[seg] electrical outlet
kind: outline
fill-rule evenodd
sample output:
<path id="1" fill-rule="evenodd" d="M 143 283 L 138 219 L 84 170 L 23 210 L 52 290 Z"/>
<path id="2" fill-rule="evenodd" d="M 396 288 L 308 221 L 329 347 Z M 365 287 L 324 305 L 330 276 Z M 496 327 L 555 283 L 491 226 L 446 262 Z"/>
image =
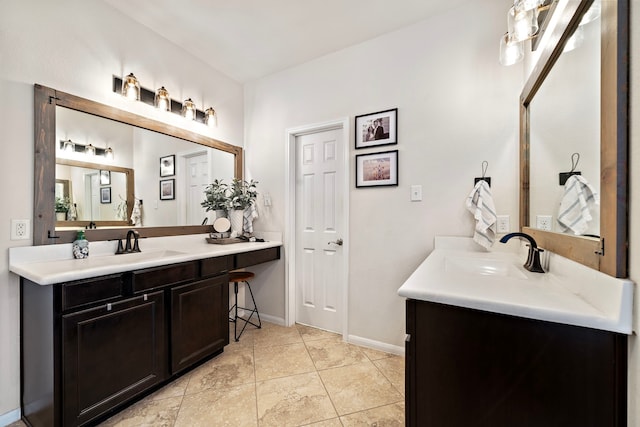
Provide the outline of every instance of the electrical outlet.
<path id="1" fill-rule="evenodd" d="M 541 230 L 548 231 L 552 231 L 552 216 L 550 215 L 537 215 L 536 218 L 536 228 Z"/>
<path id="2" fill-rule="evenodd" d="M 510 219 L 509 215 L 498 215 L 497 218 L 497 233 L 508 233 L 510 230 Z"/>
<path id="3" fill-rule="evenodd" d="M 11 240 L 26 240 L 30 238 L 30 221 L 27 219 L 15 220 L 11 220 L 11 237 L 10 235 Z"/>
<path id="4" fill-rule="evenodd" d="M 411 185 L 410 189 L 411 191 L 411 195 L 410 200 L 413 201 L 421 201 L 422 199 L 422 185 Z"/>

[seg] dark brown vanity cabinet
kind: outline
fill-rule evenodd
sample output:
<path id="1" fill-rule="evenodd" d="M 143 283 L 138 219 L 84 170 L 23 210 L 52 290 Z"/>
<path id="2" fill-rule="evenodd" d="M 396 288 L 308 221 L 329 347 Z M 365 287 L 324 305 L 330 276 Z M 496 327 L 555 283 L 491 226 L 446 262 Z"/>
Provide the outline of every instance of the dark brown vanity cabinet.
<path id="1" fill-rule="evenodd" d="M 151 293 L 102 305 L 62 316 L 62 378 L 64 409 L 64 425 L 80 425 L 139 394 L 166 378 L 164 291 Z"/>
<path id="2" fill-rule="evenodd" d="M 407 304 L 406 382 L 406 422 L 408 426 L 487 427 L 614 427 L 626 426 L 626 378 L 627 336 L 617 333 L 498 314 L 435 303 L 408 299 Z"/>

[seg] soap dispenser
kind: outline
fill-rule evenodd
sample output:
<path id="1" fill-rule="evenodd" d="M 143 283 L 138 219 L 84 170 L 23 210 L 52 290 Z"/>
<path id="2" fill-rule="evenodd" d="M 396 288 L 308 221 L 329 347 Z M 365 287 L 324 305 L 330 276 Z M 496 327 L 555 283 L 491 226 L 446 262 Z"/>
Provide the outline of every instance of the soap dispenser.
<path id="1" fill-rule="evenodd" d="M 86 239 L 84 234 L 84 230 L 79 230 L 76 239 L 73 243 L 72 250 L 74 258 L 81 259 L 88 258 L 89 254 L 89 243 Z"/>

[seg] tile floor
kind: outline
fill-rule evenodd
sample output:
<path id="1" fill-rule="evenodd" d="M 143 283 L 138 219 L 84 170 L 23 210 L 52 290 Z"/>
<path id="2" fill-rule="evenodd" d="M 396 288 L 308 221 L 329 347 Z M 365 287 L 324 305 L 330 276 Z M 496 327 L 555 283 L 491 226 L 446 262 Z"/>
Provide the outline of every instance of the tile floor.
<path id="1" fill-rule="evenodd" d="M 263 329 L 257 330 L 247 328 L 238 343 L 232 341 L 223 353 L 149 396 L 102 423 L 99 427 L 160 426 L 174 427 L 215 426 L 313 426 L 322 427 L 345 426 L 404 426 L 404 357 L 343 343 L 338 335 L 300 325 L 285 327 L 263 322 Z M 11 427 L 25 426 L 20 421 Z"/>

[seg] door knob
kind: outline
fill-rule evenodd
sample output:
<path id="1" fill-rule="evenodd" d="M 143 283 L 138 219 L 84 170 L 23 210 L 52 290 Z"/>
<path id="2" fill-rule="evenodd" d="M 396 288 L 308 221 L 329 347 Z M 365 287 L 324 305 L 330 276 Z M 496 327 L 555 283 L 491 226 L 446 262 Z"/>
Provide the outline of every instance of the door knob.
<path id="1" fill-rule="evenodd" d="M 328 244 L 335 244 L 339 246 L 342 246 L 343 244 L 343 239 L 341 238 L 339 238 L 335 241 L 328 242 Z"/>

